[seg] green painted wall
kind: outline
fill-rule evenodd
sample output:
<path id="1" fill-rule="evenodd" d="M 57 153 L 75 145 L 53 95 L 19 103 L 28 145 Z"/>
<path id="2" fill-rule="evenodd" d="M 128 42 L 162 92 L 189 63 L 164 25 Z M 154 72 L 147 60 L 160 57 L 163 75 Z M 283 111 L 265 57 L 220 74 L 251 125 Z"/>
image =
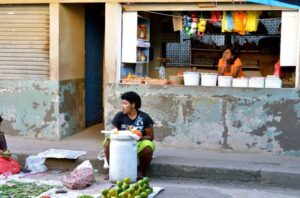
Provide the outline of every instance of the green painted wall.
<path id="1" fill-rule="evenodd" d="M 296 89 L 264 89 L 244 88 L 200 87 L 176 86 L 132 85 L 108 84 L 106 91 L 105 112 L 106 128 L 110 129 L 111 125 L 110 123 L 116 112 L 120 111 L 120 95 L 126 91 L 134 91 L 140 94 L 142 98 L 142 110 L 148 113 L 155 120 L 155 140 L 162 146 L 171 146 L 181 148 L 186 148 L 227 152 L 258 153 L 273 153 L 295 155 L 300 156 L 300 90 Z"/>
<path id="2" fill-rule="evenodd" d="M 48 139 L 59 139 L 59 121 L 58 117 L 59 113 L 58 81 L 50 81 L 6 80 L 0 80 L 0 113 L 4 119 L 2 129 L 6 134 Z"/>

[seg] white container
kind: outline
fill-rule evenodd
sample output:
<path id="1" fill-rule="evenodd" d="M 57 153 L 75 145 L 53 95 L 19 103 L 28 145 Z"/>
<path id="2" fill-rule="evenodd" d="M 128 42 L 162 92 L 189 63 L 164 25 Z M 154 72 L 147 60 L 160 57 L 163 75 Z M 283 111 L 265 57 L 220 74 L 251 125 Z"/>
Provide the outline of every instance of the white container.
<path id="1" fill-rule="evenodd" d="M 213 73 L 201 73 L 201 85 L 204 86 L 216 86 L 217 82 L 217 74 Z"/>
<path id="2" fill-rule="evenodd" d="M 218 86 L 223 87 L 231 87 L 232 85 L 232 81 L 233 77 L 231 76 L 218 76 Z"/>
<path id="3" fill-rule="evenodd" d="M 136 140 L 132 139 L 129 135 L 125 135 L 111 134 L 110 150 L 109 169 L 109 180 L 113 182 L 115 182 L 118 180 L 122 180 L 126 177 L 130 178 L 132 182 L 136 181 L 137 175 L 137 145 Z"/>
<path id="4" fill-rule="evenodd" d="M 282 88 L 282 81 L 279 77 L 267 76 L 267 78 L 265 80 L 265 88 Z"/>
<path id="5" fill-rule="evenodd" d="M 200 81 L 200 73 L 198 72 L 184 72 L 184 85 L 193 86 L 198 86 Z"/>
<path id="6" fill-rule="evenodd" d="M 232 87 L 248 87 L 248 85 L 249 79 L 247 78 L 233 78 L 232 83 Z"/>
<path id="7" fill-rule="evenodd" d="M 256 88 L 264 88 L 265 84 L 265 78 L 263 77 L 251 77 L 249 80 L 249 87 Z"/>

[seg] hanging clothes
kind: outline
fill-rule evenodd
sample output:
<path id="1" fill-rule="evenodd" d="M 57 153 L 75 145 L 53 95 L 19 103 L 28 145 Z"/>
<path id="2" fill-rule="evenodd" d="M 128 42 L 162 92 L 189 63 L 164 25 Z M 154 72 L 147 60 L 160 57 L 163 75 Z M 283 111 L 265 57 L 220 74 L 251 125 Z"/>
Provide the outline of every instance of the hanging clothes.
<path id="1" fill-rule="evenodd" d="M 222 15 L 221 11 L 211 11 L 211 17 L 210 22 L 213 24 L 222 20 Z"/>
<path id="2" fill-rule="evenodd" d="M 236 32 L 241 35 L 245 35 L 246 33 L 245 29 L 247 16 L 246 12 L 241 11 L 237 11 L 233 13 L 234 27 L 234 32 Z"/>
<path id="3" fill-rule="evenodd" d="M 234 23 L 231 12 L 227 11 L 223 11 L 222 24 L 222 32 L 232 32 L 232 31 L 234 27 Z"/>
<path id="4" fill-rule="evenodd" d="M 259 16 L 260 16 L 262 12 L 260 11 L 247 11 L 247 17 L 246 22 L 245 31 L 250 32 L 256 32 L 257 30 L 258 25 L 259 21 Z"/>

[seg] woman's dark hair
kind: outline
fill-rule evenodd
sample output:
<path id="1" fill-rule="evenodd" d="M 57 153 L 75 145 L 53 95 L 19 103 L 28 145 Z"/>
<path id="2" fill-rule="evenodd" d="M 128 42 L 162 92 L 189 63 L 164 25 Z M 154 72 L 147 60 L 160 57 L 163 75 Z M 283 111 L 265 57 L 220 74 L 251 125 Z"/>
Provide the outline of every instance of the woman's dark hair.
<path id="1" fill-rule="evenodd" d="M 138 110 L 141 106 L 141 100 L 140 96 L 136 93 L 131 91 L 127 92 L 126 92 L 121 95 L 121 99 L 123 100 L 127 100 L 128 102 L 132 104 L 133 103 L 135 103 L 135 109 L 137 109 Z"/>
<path id="2" fill-rule="evenodd" d="M 231 54 L 232 54 L 232 57 L 229 61 L 228 59 L 228 64 L 234 64 L 234 63 L 237 58 L 237 53 L 233 46 L 228 46 L 222 51 L 222 55 L 226 50 L 230 50 Z"/>
<path id="3" fill-rule="evenodd" d="M 0 124 L 3 120 L 1 116 L 0 115 Z"/>

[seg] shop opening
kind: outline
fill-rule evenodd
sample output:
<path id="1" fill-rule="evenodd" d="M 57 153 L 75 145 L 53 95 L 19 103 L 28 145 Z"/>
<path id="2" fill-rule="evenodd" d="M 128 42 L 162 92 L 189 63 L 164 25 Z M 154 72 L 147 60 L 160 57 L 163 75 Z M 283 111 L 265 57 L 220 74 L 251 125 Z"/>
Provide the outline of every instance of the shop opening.
<path id="1" fill-rule="evenodd" d="M 292 38 L 297 37 L 298 33 L 298 11 L 266 10 L 254 10 L 248 11 L 189 11 L 174 12 L 172 11 L 141 11 L 135 12 L 129 11 L 123 13 L 123 31 L 122 68 L 121 75 L 122 83 L 133 84 L 184 84 L 184 78 L 179 76 L 183 76 L 184 72 L 189 71 L 210 74 L 218 74 L 218 62 L 222 56 L 222 52 L 226 47 L 231 46 L 234 48 L 242 62 L 242 69 L 245 75 L 243 77 L 247 80 L 247 84 L 241 87 L 268 88 L 294 88 L 296 84 L 297 46 L 299 45 Z M 137 40 L 131 48 L 128 37 Z M 218 86 L 217 78 L 214 86 Z M 271 83 L 266 86 L 267 80 Z M 257 82 L 263 80 L 263 84 Z M 250 81 L 255 83 L 251 86 Z M 201 85 L 201 78 L 198 85 Z M 233 86 L 232 81 L 229 87 Z M 247 23 L 251 19 L 252 23 Z M 127 32 L 127 28 L 132 30 Z M 240 82 L 236 87 L 240 87 Z M 292 46 L 288 43 L 294 43 Z M 288 50 L 287 45 L 290 46 Z"/>

